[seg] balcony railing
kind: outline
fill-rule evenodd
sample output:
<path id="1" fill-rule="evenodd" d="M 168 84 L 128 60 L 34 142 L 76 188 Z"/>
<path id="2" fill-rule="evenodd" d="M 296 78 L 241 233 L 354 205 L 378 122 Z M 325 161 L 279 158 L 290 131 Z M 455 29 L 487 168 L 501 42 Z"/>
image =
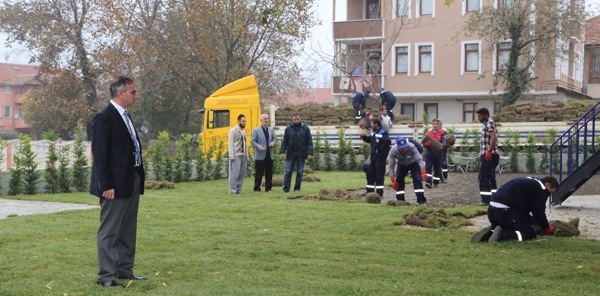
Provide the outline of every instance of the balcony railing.
<path id="1" fill-rule="evenodd" d="M 332 93 L 337 94 L 342 94 L 344 93 L 349 94 L 353 90 L 352 77 L 348 76 L 333 76 Z M 381 75 L 372 75 L 371 85 L 366 87 L 365 89 L 364 85 L 362 90 L 377 91 L 381 85 L 381 81 L 382 77 Z M 347 83 L 341 84 L 342 79 L 345 79 Z M 344 88 L 339 87 L 344 85 Z M 358 83 L 358 80 L 354 80 Z"/>
<path id="2" fill-rule="evenodd" d="M 334 40 L 345 39 L 367 39 L 382 38 L 383 33 L 382 30 L 382 19 L 366 19 L 364 20 L 357 20 L 338 22 L 333 22 L 333 34 Z"/>

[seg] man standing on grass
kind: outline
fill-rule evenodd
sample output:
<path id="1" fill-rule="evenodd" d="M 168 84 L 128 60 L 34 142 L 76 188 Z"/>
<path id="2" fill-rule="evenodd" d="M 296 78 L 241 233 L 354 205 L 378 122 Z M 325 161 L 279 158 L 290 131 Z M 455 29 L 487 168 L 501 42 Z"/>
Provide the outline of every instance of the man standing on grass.
<path id="1" fill-rule="evenodd" d="M 240 194 L 242 189 L 243 182 L 247 173 L 247 168 L 250 162 L 249 154 L 247 146 L 245 129 L 246 125 L 246 117 L 241 113 L 238 117 L 238 125 L 230 129 L 228 136 L 229 171 L 229 194 Z"/>
<path id="2" fill-rule="evenodd" d="M 369 136 L 363 133 L 360 134 L 361 139 L 365 142 L 370 144 L 371 151 L 370 156 L 371 162 L 368 169 L 367 178 L 366 193 L 375 192 L 382 196 L 384 191 L 384 177 L 386 170 L 386 161 L 390 148 L 391 143 L 388 132 L 381 128 L 381 121 L 377 118 L 373 120 L 372 125 L 373 130 Z"/>
<path id="3" fill-rule="evenodd" d="M 273 149 L 275 144 L 274 130 L 269 126 L 269 116 L 266 114 L 262 114 L 260 118 L 261 125 L 253 130 L 251 142 L 255 152 L 254 154 L 255 162 L 255 173 L 254 192 L 261 192 L 261 184 L 263 173 L 265 176 L 265 192 L 271 192 L 272 186 L 273 165 L 274 157 L 274 153 Z"/>
<path id="4" fill-rule="evenodd" d="M 480 146 L 480 162 L 481 164 L 478 177 L 481 201 L 478 205 L 483 206 L 489 205 L 490 199 L 496 190 L 497 189 L 496 176 L 495 172 L 499 161 L 499 154 L 496 146 L 497 142 L 497 130 L 495 122 L 490 116 L 488 108 L 482 108 L 477 111 L 478 120 L 482 123 Z"/>
<path id="5" fill-rule="evenodd" d="M 100 225 L 97 235 L 97 246 L 99 267 L 97 284 L 109 288 L 123 288 L 122 284 L 116 281 L 116 278 L 130 280 L 144 280 L 145 278 L 133 275 L 133 270 L 136 251 L 136 239 L 139 196 L 144 193 L 144 185 L 145 175 L 142 158 L 140 141 L 127 110 L 131 106 L 135 103 L 138 97 L 135 83 L 132 78 L 125 76 L 120 76 L 110 84 L 111 101 L 94 116 L 91 123 L 92 133 L 92 153 L 93 159 L 90 189 L 90 193 L 100 198 Z"/>
<path id="6" fill-rule="evenodd" d="M 304 172 L 305 159 L 311 160 L 313 157 L 313 143 L 310 129 L 305 123 L 300 120 L 300 116 L 297 112 L 292 115 L 292 121 L 285 129 L 280 150 L 280 159 L 286 159 L 286 166 L 284 178 L 283 191 L 285 193 L 289 192 L 291 185 L 291 177 L 294 167 L 296 167 L 296 179 L 294 187 L 294 191 L 300 191 L 302 181 Z"/>
<path id="7" fill-rule="evenodd" d="M 499 190 L 492 195 L 488 211 L 488 216 L 491 226 L 483 229 L 472 237 L 471 243 L 475 243 L 486 241 L 489 243 L 495 243 L 499 241 L 514 240 L 522 241 L 536 239 L 536 234 L 532 224 L 537 224 L 543 229 L 546 234 L 553 234 L 553 228 L 549 223 L 545 214 L 545 203 L 552 193 L 557 192 L 559 185 L 557 179 L 551 176 L 541 179 L 530 177 L 522 177 L 513 179 L 501 186 Z"/>

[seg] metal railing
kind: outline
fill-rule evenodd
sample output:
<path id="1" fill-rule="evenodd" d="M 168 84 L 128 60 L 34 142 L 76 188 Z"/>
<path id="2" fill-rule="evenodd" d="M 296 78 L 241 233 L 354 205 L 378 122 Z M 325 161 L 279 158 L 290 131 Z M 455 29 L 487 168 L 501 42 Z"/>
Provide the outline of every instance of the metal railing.
<path id="1" fill-rule="evenodd" d="M 550 148 L 550 175 L 557 175 L 559 183 L 563 181 L 563 175 L 568 176 L 588 159 L 592 155 L 596 152 L 596 135 L 595 126 L 596 119 L 600 111 L 600 101 L 592 107 L 566 131 L 554 141 Z M 555 157 L 558 157 L 558 166 L 556 169 L 553 165 Z"/>

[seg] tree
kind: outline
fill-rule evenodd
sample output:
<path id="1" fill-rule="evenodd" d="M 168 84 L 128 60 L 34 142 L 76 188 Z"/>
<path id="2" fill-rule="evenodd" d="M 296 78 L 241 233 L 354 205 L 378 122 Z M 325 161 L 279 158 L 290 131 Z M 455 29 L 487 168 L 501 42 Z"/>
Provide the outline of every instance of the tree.
<path id="1" fill-rule="evenodd" d="M 106 34 L 100 34 L 101 15 L 98 10 L 97 1 L 81 0 L 5 0 L 0 5 L 0 32 L 7 33 L 7 45 L 14 43 L 21 43 L 30 50 L 32 54 L 31 62 L 39 64 L 41 73 L 48 74 L 55 74 L 62 70 L 77 74 L 83 88 L 83 98 L 90 110 L 95 105 L 97 98 L 97 93 L 96 89 L 99 71 L 96 66 L 98 61 L 94 56 L 102 52 L 94 52 L 93 48 L 99 36 L 110 36 Z"/>
<path id="2" fill-rule="evenodd" d="M 18 136 L 19 142 L 19 146 L 15 154 L 15 170 L 19 172 L 20 185 L 14 184 L 18 186 L 19 190 L 15 195 L 21 192 L 28 194 L 36 194 L 38 189 L 37 187 L 41 173 L 37 169 L 38 166 L 35 160 L 37 154 L 32 151 L 31 138 L 25 134 L 21 134 Z M 13 183 L 11 180 L 11 190 Z"/>
<path id="3" fill-rule="evenodd" d="M 135 109 L 144 111 L 139 118 L 152 133 L 158 127 L 173 134 L 197 132 L 200 126 L 196 111 L 201 108 L 205 98 L 227 83 L 254 73 L 260 82 L 261 94 L 265 99 L 293 84 L 288 82 L 298 78 L 300 70 L 293 59 L 315 21 L 310 8 L 315 0 L 223 0 L 209 1 L 187 0 L 137 0 L 133 1 L 117 0 L 103 0 L 104 10 L 112 13 L 111 18 L 105 18 L 104 26 L 122 37 L 120 44 L 108 43 L 104 50 L 115 52 L 114 57 L 120 57 L 106 62 L 114 69 L 119 62 L 129 64 L 131 68 L 139 69 L 137 75 L 143 88 L 140 92 L 144 98 L 140 104 L 136 104 Z"/>
<path id="4" fill-rule="evenodd" d="M 88 160 L 86 156 L 86 146 L 83 137 L 83 133 L 78 133 L 74 140 L 73 149 L 73 155 L 74 159 L 71 172 L 72 174 L 73 185 L 78 192 L 85 192 L 89 185 L 88 170 Z"/>
<path id="5" fill-rule="evenodd" d="M 492 92 L 499 86 L 504 84 L 503 105 L 512 104 L 524 94 L 533 88 L 533 83 L 536 79 L 533 72 L 533 67 L 542 69 L 547 65 L 555 65 L 555 57 L 563 58 L 569 47 L 570 37 L 582 36 L 582 28 L 581 21 L 585 19 L 585 12 L 582 4 L 577 4 L 577 1 L 546 0 L 542 1 L 530 0 L 514 0 L 503 2 L 496 8 L 490 5 L 484 6 L 480 12 L 472 13 L 464 27 L 464 31 L 467 36 L 476 36 L 484 40 L 488 47 L 487 51 L 492 54 L 499 42 L 508 42 L 502 44 L 510 44 L 509 58 L 504 65 L 504 70 L 496 72 Z"/>
<path id="6" fill-rule="evenodd" d="M 51 130 L 42 134 L 42 138 L 51 142 L 48 147 L 48 153 L 47 158 L 45 163 L 46 165 L 44 176 L 45 184 L 44 188 L 46 192 L 51 193 L 58 193 L 58 175 L 57 171 L 56 164 L 58 157 L 56 149 L 56 141 L 58 140 L 58 136 L 55 132 Z"/>
<path id="7" fill-rule="evenodd" d="M 93 114 L 93 109 L 89 108 L 84 98 L 85 88 L 81 81 L 71 72 L 65 71 L 58 74 L 50 82 L 45 84 L 42 88 L 35 89 L 27 93 L 24 101 L 25 117 L 27 123 L 31 125 L 34 131 L 40 133 L 51 130 L 56 132 L 61 139 L 72 139 L 74 131 L 76 130 L 78 122 L 88 122 Z"/>

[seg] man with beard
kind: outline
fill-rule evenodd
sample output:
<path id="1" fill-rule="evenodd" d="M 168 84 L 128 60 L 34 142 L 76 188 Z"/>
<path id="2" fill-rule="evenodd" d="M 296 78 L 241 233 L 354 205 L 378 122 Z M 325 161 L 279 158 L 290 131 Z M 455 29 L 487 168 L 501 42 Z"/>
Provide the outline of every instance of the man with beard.
<path id="1" fill-rule="evenodd" d="M 497 188 L 496 177 L 495 171 L 499 161 L 499 154 L 496 146 L 497 142 L 497 130 L 495 122 L 490 116 L 488 108 L 482 108 L 477 111 L 478 120 L 482 123 L 480 146 L 480 158 L 481 164 L 478 177 L 478 181 L 480 190 L 481 202 L 477 205 L 484 206 L 489 205 L 491 196 L 493 195 Z"/>
<path id="2" fill-rule="evenodd" d="M 285 129 L 280 151 L 280 159 L 286 159 L 286 167 L 283 188 L 283 192 L 289 192 L 291 184 L 291 177 L 294 167 L 296 167 L 296 179 L 294 189 L 295 192 L 300 191 L 302 179 L 303 179 L 305 160 L 311 160 L 313 157 L 313 145 L 312 136 L 309 128 L 304 122 L 300 121 L 300 116 L 297 112 L 292 115 L 292 121 Z"/>
<path id="3" fill-rule="evenodd" d="M 247 172 L 247 168 L 250 162 L 246 139 L 246 134 L 245 130 L 246 124 L 246 120 L 245 115 L 241 114 L 237 117 L 238 121 L 238 125 L 230 129 L 228 136 L 229 171 L 229 194 L 240 194 L 245 176 Z"/>

